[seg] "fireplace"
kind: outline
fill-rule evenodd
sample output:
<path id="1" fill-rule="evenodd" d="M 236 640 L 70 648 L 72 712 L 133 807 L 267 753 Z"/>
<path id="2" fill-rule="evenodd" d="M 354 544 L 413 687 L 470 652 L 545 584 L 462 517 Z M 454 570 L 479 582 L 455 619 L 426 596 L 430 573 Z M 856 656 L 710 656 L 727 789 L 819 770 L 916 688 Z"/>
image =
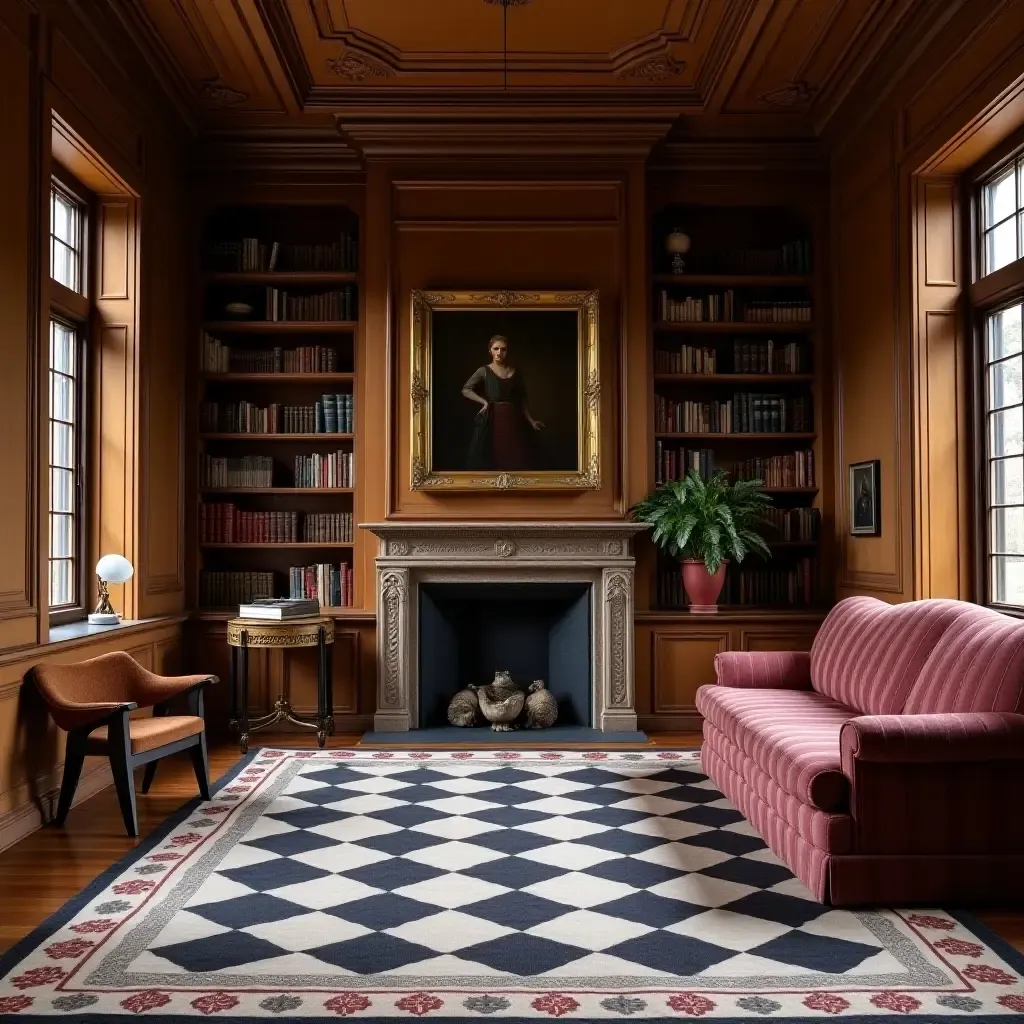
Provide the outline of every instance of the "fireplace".
<path id="1" fill-rule="evenodd" d="M 374 731 L 391 732 L 434 726 L 446 721 L 442 708 L 461 684 L 489 682 L 496 669 L 508 669 L 520 685 L 544 677 L 560 704 L 559 724 L 589 725 L 604 731 L 636 731 L 633 664 L 633 536 L 643 528 L 631 523 L 519 523 L 393 522 L 361 525 L 378 536 L 377 579 L 377 704 Z"/>
<path id="2" fill-rule="evenodd" d="M 521 687 L 536 679 L 544 679 L 559 705 L 558 724 L 592 726 L 591 649 L 591 586 L 586 583 L 425 583 L 419 589 L 419 728 L 447 726 L 447 708 L 453 693 L 471 683 L 489 683 L 498 669 L 507 670 Z"/>

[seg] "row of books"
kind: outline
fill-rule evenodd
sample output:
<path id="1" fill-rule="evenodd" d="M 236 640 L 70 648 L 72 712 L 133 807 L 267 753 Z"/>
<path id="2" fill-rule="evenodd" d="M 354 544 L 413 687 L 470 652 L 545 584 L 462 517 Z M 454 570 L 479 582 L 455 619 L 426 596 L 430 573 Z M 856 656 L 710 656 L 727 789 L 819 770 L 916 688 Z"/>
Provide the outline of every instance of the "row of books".
<path id="1" fill-rule="evenodd" d="M 683 345 L 676 351 L 659 348 L 654 349 L 654 372 L 661 374 L 714 374 L 720 372 L 717 352 L 714 348 Z"/>
<path id="2" fill-rule="evenodd" d="M 200 542 L 215 544 L 248 543 L 258 544 L 271 543 L 351 543 L 353 539 L 353 514 L 349 512 L 341 513 L 308 513 L 304 515 L 293 511 L 253 511 L 240 509 L 230 502 L 200 503 Z"/>
<path id="3" fill-rule="evenodd" d="M 210 270 L 226 272 L 323 271 L 351 272 L 357 269 L 358 253 L 356 235 L 343 231 L 339 238 L 332 242 L 312 244 L 282 244 L 276 241 L 266 242 L 251 237 L 214 243 L 207 248 L 207 261 Z"/>
<path id="4" fill-rule="evenodd" d="M 354 486 L 354 455 L 350 452 L 337 451 L 333 453 L 304 456 L 296 456 L 294 462 L 294 486 L 304 488 L 350 488 Z"/>
<path id="5" fill-rule="evenodd" d="M 203 333 L 203 370 L 209 373 L 337 373 L 340 366 L 337 349 L 326 346 L 301 346 L 288 350 L 279 347 L 255 349 L 241 349 L 230 346 L 209 334 Z"/>
<path id="6" fill-rule="evenodd" d="M 684 477 L 692 469 L 707 480 L 716 468 L 722 468 L 736 479 L 749 480 L 760 480 L 765 488 L 815 487 L 813 450 L 801 450 L 791 454 L 744 460 L 734 464 L 717 465 L 714 450 L 706 448 L 688 448 L 681 445 L 675 446 L 656 438 L 655 445 L 655 484 L 659 486 Z"/>
<path id="7" fill-rule="evenodd" d="M 201 606 L 218 608 L 249 603 L 258 598 L 268 598 L 273 596 L 274 586 L 274 573 L 267 571 L 201 571 L 199 581 L 199 602 Z"/>
<path id="8" fill-rule="evenodd" d="M 659 319 L 663 322 L 731 322 L 735 320 L 735 296 L 733 289 L 728 289 L 723 292 L 712 292 L 701 296 L 671 297 L 666 289 L 661 289 L 659 297 Z"/>
<path id="9" fill-rule="evenodd" d="M 748 459 L 736 464 L 734 470 L 736 479 L 760 479 L 765 487 L 774 488 L 799 487 L 811 488 L 815 486 L 814 454 L 811 449 L 797 451 L 791 454 Z"/>
<path id="10" fill-rule="evenodd" d="M 715 468 L 715 452 L 711 449 L 695 449 L 669 445 L 657 438 L 655 444 L 655 485 L 660 486 L 666 483 L 684 478 L 691 469 L 696 470 L 703 479 L 709 479 Z"/>
<path id="11" fill-rule="evenodd" d="M 765 518 L 772 528 L 768 536 L 768 540 L 787 541 L 816 541 L 820 535 L 820 509 L 804 507 L 785 509 L 772 507 L 765 510 Z"/>
<path id="12" fill-rule="evenodd" d="M 742 320 L 746 322 L 771 323 L 804 323 L 812 321 L 812 306 L 810 302 L 802 300 L 795 301 L 761 301 L 744 304 Z"/>
<path id="13" fill-rule="evenodd" d="M 324 606 L 337 607 L 350 607 L 353 602 L 353 569 L 347 564 L 318 563 L 310 566 L 297 566 L 289 568 L 289 597 L 295 599 L 303 598 L 316 599 Z"/>
<path id="14" fill-rule="evenodd" d="M 809 370 L 802 355 L 802 347 L 799 343 L 791 341 L 781 343 L 770 339 L 763 341 L 733 341 L 733 373 L 761 373 L 770 374 L 801 373 Z"/>
<path id="15" fill-rule="evenodd" d="M 812 405 L 810 395 L 793 398 L 776 395 L 737 393 L 732 399 L 703 402 L 670 399 L 659 395 L 655 395 L 655 431 L 661 433 L 770 433 L 809 432 L 812 428 Z"/>
<path id="16" fill-rule="evenodd" d="M 354 286 L 345 286 L 338 289 L 312 294 L 295 294 L 276 287 L 266 287 L 265 320 L 272 322 L 313 322 L 352 321 L 357 318 L 357 300 Z"/>
<path id="17" fill-rule="evenodd" d="M 213 433 L 306 433 L 347 434 L 353 432 L 354 403 L 352 394 L 326 394 L 312 406 L 286 406 L 275 403 L 263 407 L 244 400 L 224 404 L 214 401 L 203 402 L 201 409 L 201 431 Z"/>
<path id="18" fill-rule="evenodd" d="M 728 565 L 725 584 L 719 599 L 720 605 L 771 606 L 810 606 L 816 604 L 818 591 L 818 566 L 816 558 L 805 557 L 783 566 L 763 567 L 763 563 L 758 563 L 756 567 L 746 561 L 739 565 Z M 684 609 L 688 604 L 678 563 L 665 562 L 658 573 L 657 594 L 659 607 Z"/>
<path id="19" fill-rule="evenodd" d="M 774 248 L 731 249 L 702 254 L 691 266 L 691 272 L 733 274 L 809 274 L 812 270 L 812 253 L 810 239 L 800 238 Z"/>
<path id="20" fill-rule="evenodd" d="M 207 571 L 200 572 L 199 589 L 200 606 L 210 608 L 220 608 L 251 603 L 259 599 L 273 598 L 275 586 L 275 574 L 270 571 Z M 353 602 L 353 575 L 351 566 L 341 562 L 341 565 L 324 564 L 308 566 L 293 566 L 288 569 L 289 598 L 306 598 L 319 601 L 320 605 L 334 607 L 350 607 Z"/>
<path id="21" fill-rule="evenodd" d="M 238 509 L 232 502 L 200 503 L 200 542 L 206 544 L 232 544 L 293 543 L 299 540 L 299 513 L 286 511 L 253 511 Z"/>
<path id="22" fill-rule="evenodd" d="M 237 458 L 216 457 L 204 454 L 200 466 L 200 485 L 207 488 L 240 487 L 266 488 L 273 486 L 274 463 L 272 457 L 251 455 Z"/>

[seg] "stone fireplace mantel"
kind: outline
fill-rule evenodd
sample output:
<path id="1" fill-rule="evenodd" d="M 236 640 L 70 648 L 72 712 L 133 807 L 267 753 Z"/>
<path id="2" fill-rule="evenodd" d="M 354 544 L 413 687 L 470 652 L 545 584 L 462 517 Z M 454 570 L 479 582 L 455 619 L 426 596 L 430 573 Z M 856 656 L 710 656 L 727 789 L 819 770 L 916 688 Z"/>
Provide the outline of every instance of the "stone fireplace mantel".
<path id="1" fill-rule="evenodd" d="M 633 537 L 646 527 L 629 522 L 533 522 L 513 523 L 397 521 L 359 525 L 378 537 L 377 576 L 377 709 L 373 723 L 376 731 L 406 731 L 419 725 L 419 586 L 424 583 L 583 582 L 591 584 L 592 720 L 595 727 L 607 731 L 636 730 L 633 635 L 634 577 Z"/>

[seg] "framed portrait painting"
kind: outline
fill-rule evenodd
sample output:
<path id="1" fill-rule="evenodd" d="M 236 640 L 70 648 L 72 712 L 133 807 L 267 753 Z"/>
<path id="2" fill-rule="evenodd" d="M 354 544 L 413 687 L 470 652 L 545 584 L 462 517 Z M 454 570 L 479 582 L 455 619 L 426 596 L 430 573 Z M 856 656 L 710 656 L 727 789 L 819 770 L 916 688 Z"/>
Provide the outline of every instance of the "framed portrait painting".
<path id="1" fill-rule="evenodd" d="M 411 487 L 416 490 L 536 490 L 591 489 L 600 487 L 600 380 L 598 342 L 598 294 L 594 292 L 519 291 L 412 292 L 411 385 Z"/>
<path id="2" fill-rule="evenodd" d="M 849 485 L 850 531 L 851 535 L 877 536 L 881 534 L 880 511 L 880 460 L 872 460 L 849 465 Z"/>

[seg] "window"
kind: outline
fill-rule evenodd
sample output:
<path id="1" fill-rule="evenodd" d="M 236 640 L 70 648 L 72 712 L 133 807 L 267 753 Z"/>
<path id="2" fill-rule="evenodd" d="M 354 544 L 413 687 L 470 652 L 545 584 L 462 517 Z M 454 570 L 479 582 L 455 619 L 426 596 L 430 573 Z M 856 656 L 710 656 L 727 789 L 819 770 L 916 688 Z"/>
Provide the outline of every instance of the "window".
<path id="1" fill-rule="evenodd" d="M 85 347 L 90 310 L 85 288 L 86 276 L 85 248 L 88 207 L 60 181 L 51 184 L 50 221 L 50 254 L 51 294 L 48 347 L 48 431 L 49 503 L 48 510 L 49 570 L 48 578 L 50 622 L 56 624 L 84 617 L 88 598 L 86 580 L 87 547 L 86 542 L 84 381 Z"/>

